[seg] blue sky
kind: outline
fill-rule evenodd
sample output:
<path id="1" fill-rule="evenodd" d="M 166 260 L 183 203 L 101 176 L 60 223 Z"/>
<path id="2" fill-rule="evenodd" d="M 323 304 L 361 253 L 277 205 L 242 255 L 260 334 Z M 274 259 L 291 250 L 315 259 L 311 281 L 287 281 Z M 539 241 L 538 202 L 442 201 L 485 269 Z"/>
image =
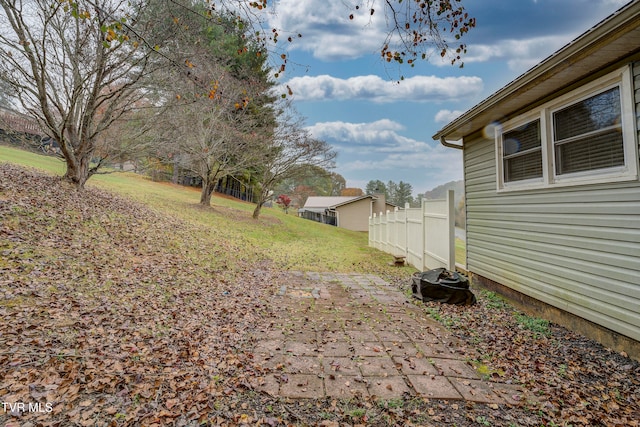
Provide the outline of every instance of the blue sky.
<path id="1" fill-rule="evenodd" d="M 398 68 L 384 64 L 378 56 L 385 34 L 385 17 L 380 11 L 370 22 L 368 16 L 349 21 L 345 0 L 302 1 L 298 0 L 277 0 L 271 9 L 276 12 L 269 16 L 270 24 L 286 33 L 303 34 L 289 48 L 290 57 L 287 70 L 277 81 L 291 87 L 294 92 L 292 99 L 314 137 L 327 141 L 338 151 L 335 171 L 346 179 L 348 187 L 364 188 L 369 180 L 410 182 L 416 195 L 449 181 L 462 179 L 462 158 L 458 150 L 444 148 L 430 137 L 454 117 L 475 105 L 624 5 L 627 0 L 466 0 L 464 4 L 468 12 L 477 19 L 476 27 L 464 37 L 468 48 L 463 69 L 442 61 L 437 54 L 431 62 L 420 61 L 414 68 L 405 67 L 401 71 L 406 79 L 398 84 Z"/>

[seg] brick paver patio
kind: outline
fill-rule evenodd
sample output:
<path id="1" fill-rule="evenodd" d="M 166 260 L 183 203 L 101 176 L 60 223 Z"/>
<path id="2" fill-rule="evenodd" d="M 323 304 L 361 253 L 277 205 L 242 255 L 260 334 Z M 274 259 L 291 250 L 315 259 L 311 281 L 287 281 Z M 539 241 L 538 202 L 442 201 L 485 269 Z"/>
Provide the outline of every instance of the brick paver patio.
<path id="1" fill-rule="evenodd" d="M 265 375 L 256 380 L 256 388 L 272 395 L 290 398 L 307 398 L 373 396 L 384 399 L 400 398 L 406 395 L 432 398 L 491 403 L 513 403 L 521 398 L 522 390 L 517 386 L 482 379 L 470 361 L 476 358 L 474 351 L 448 334 L 439 324 L 430 319 L 398 289 L 374 275 L 352 274 L 291 272 L 271 303 L 280 307 L 285 314 L 281 322 L 267 325 L 255 332 L 256 345 L 253 351 L 256 361 L 264 367 Z"/>

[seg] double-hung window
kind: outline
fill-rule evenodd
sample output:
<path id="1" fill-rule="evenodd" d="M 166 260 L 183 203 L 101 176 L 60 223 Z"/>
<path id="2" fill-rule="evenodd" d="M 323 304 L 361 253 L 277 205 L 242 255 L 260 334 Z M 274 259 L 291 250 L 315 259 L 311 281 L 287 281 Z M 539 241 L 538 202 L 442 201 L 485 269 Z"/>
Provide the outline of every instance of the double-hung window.
<path id="1" fill-rule="evenodd" d="M 566 94 L 504 124 L 503 128 L 496 131 L 496 143 L 498 178 L 498 190 L 524 189 L 557 185 L 570 185 L 638 179 L 638 168 L 637 135 L 633 111 L 633 94 L 629 68 L 627 67 L 602 77 L 598 80 Z"/>
<path id="2" fill-rule="evenodd" d="M 540 124 L 539 119 L 524 124 L 514 129 L 506 131 L 502 135 L 501 144 L 503 161 L 504 179 L 505 183 L 542 178 L 543 174 L 542 165 L 542 154 Z"/>
<path id="3" fill-rule="evenodd" d="M 622 118 L 620 86 L 615 86 L 552 113 L 553 121 L 553 135 L 555 175 L 559 176 L 574 173 L 624 166 L 625 162 L 624 143 L 622 129 Z"/>

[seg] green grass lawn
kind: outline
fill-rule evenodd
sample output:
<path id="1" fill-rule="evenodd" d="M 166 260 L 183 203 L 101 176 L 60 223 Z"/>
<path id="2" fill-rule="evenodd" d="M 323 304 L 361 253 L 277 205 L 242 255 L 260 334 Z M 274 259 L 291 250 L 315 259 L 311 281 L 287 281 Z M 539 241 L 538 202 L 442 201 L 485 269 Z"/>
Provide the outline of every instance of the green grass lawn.
<path id="1" fill-rule="evenodd" d="M 260 219 L 256 221 L 251 218 L 255 204 L 222 197 L 212 197 L 212 208 L 205 208 L 199 205 L 200 189 L 153 181 L 146 177 L 131 173 L 115 172 L 93 176 L 87 183 L 87 188 L 98 188 L 131 198 L 165 214 L 193 223 L 206 225 L 210 231 L 212 240 L 225 243 L 242 259 L 256 261 L 269 260 L 282 269 L 314 271 L 367 272 L 384 273 L 409 277 L 415 269 L 408 267 L 398 269 L 388 265 L 391 259 L 389 255 L 368 246 L 368 237 L 366 233 L 350 231 L 299 218 L 295 215 L 285 214 L 277 207 L 263 209 Z M 62 175 L 64 171 L 64 163 L 58 159 L 0 145 L 0 160 L 39 169 L 51 174 Z"/>
<path id="2" fill-rule="evenodd" d="M 35 154 L 30 152 L 2 145 L 0 145 L 0 162 L 8 162 L 24 166 L 32 167 L 53 174 L 62 175 L 65 170 L 65 166 L 63 160 L 48 156 Z"/>
<path id="3" fill-rule="evenodd" d="M 466 243 L 463 239 L 456 238 L 455 241 L 455 255 L 456 263 L 459 264 L 466 265 Z"/>
<path id="4" fill-rule="evenodd" d="M 147 177 L 132 173 L 115 172 L 95 175 L 87 182 L 87 188 L 99 188 L 131 198 L 166 214 L 210 227 L 213 239 L 224 242 L 242 252 L 242 258 L 258 260 L 267 259 L 275 263 L 279 268 L 310 271 L 374 272 L 409 276 L 415 269 L 408 267 L 398 269 L 389 267 L 390 255 L 369 247 L 367 233 L 349 231 L 299 218 L 294 214 L 285 214 L 278 208 L 264 208 L 259 221 L 255 221 L 251 217 L 255 204 L 222 197 L 213 197 L 211 209 L 199 206 L 200 189 L 153 181 Z M 63 175 L 65 168 L 64 163 L 59 159 L 0 145 L 0 160 L 34 168 L 56 175 Z M 456 262 L 465 264 L 465 242 L 456 238 Z"/>

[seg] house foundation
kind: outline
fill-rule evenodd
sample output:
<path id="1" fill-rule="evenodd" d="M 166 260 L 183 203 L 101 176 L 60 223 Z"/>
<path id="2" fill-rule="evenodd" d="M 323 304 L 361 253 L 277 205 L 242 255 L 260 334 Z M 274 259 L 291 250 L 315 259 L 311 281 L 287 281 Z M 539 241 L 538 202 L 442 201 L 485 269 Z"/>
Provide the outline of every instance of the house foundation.
<path id="1" fill-rule="evenodd" d="M 572 331 L 580 333 L 589 338 L 599 342 L 604 346 L 619 352 L 625 352 L 630 358 L 640 361 L 640 342 L 630 338 L 580 317 L 531 297 L 482 276 L 470 273 L 472 283 L 474 287 L 483 289 L 497 293 L 517 308 L 529 315 L 542 318 L 563 326 Z"/>

